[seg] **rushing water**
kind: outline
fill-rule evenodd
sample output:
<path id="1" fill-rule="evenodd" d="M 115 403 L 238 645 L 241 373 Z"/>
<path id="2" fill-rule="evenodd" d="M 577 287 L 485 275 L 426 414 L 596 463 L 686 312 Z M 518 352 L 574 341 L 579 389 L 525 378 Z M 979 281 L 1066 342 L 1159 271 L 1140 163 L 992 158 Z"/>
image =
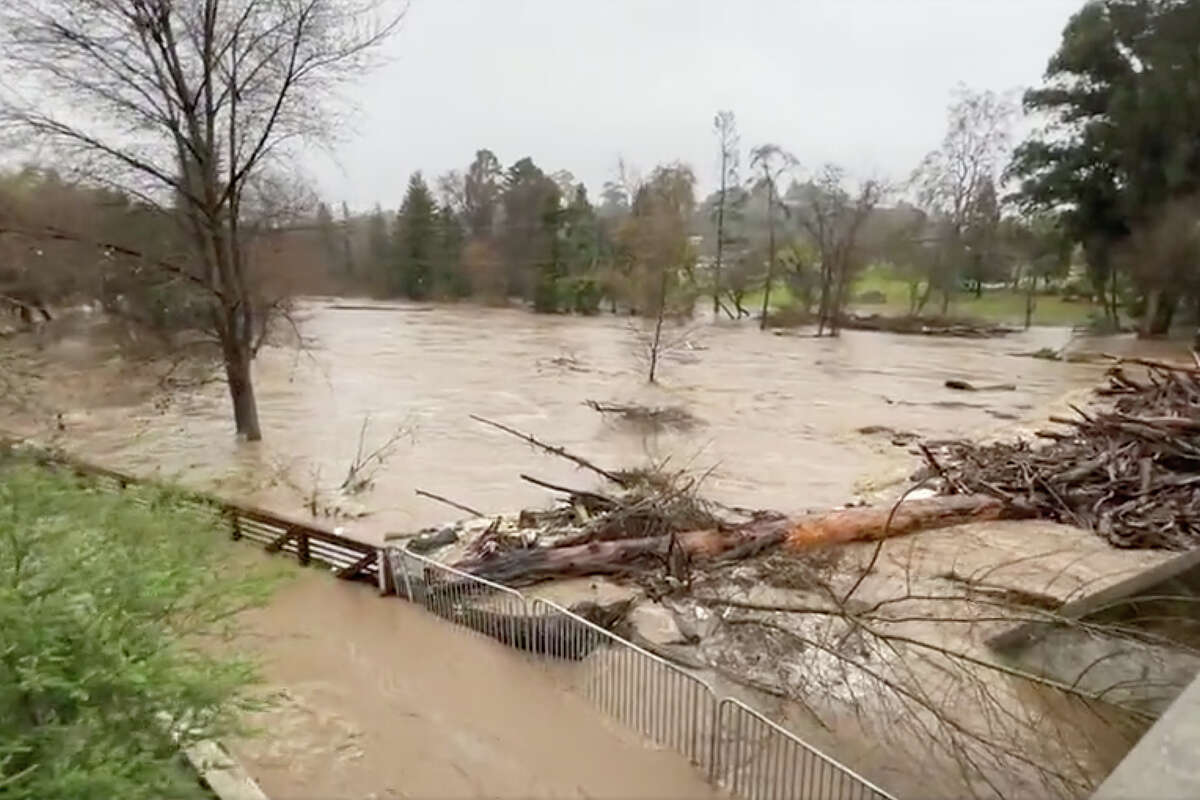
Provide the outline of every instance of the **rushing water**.
<path id="1" fill-rule="evenodd" d="M 652 458 L 707 474 L 705 492 L 725 503 L 787 511 L 835 505 L 904 477 L 917 459 L 888 434 L 859 432 L 871 425 L 933 438 L 980 437 L 1036 426 L 1072 392 L 1081 396 L 1103 373 L 1097 365 L 1044 361 L 1012 355 L 1046 347 L 1121 353 L 1142 347 L 1126 337 L 1072 341 L 1069 330 L 1042 328 L 1000 339 L 958 340 L 847 331 L 839 340 L 763 333 L 752 324 L 709 324 L 668 331 L 667 339 L 687 341 L 661 364 L 659 385 L 649 386 L 628 319 L 538 316 L 514 309 L 353 304 L 313 299 L 305 304 L 303 328 L 311 349 L 265 348 L 256 365 L 256 383 L 265 439 L 252 445 L 235 440 L 225 386 L 214 383 L 168 396 L 149 391 L 155 370 L 136 366 L 88 332 L 49 332 L 33 357 L 43 376 L 30 387 L 41 413 L 10 412 L 0 427 L 44 432 L 48 419 L 65 447 L 89 460 L 146 474 L 157 472 L 299 517 L 314 485 L 321 489 L 317 504 L 371 512 L 360 519 L 338 519 L 349 534 L 368 540 L 460 517 L 463 513 L 414 495 L 421 488 L 488 512 L 546 503 L 547 492 L 520 479 L 521 472 L 572 486 L 589 486 L 596 478 L 470 418 L 477 414 L 564 446 L 607 467 L 633 466 Z M 329 784 L 362 796 L 395 796 L 382 787 L 423 781 L 454 793 L 564 794 L 557 781 L 602 792 L 698 793 L 663 760 L 629 775 L 620 790 L 587 764 L 629 763 L 619 744 L 598 738 L 583 751 L 558 735 L 562 727 L 587 726 L 589 714 L 548 718 L 540 711 L 565 705 L 554 689 L 509 670 L 487 695 L 514 700 L 508 706 L 478 705 L 470 689 L 497 675 L 496 653 L 483 662 L 454 648 L 451 630 L 432 628 L 403 608 L 322 580 L 305 580 L 288 589 L 261 613 L 261 645 L 271 686 L 290 698 L 264 724 L 283 735 L 243 746 L 240 753 L 268 789 L 284 795 Z M 585 400 L 681 406 L 701 421 L 691 430 L 652 433 L 605 421 Z M 368 453 L 401 428 L 405 431 L 367 490 L 349 497 L 337 489 L 355 455 L 366 419 L 363 447 Z M 854 736 L 830 742 L 831 751 L 882 780 L 912 760 Z M 978 385 L 1012 383 L 1015 391 L 954 392 L 943 385 L 951 377 Z M 521 783 L 513 765 L 536 764 L 540 784 Z"/>
<path id="2" fill-rule="evenodd" d="M 751 324 L 700 324 L 689 330 L 671 329 L 665 339 L 686 341 L 664 358 L 658 385 L 650 386 L 628 319 L 541 316 L 514 309 L 347 304 L 313 299 L 303 308 L 310 349 L 266 348 L 256 364 L 256 383 L 265 439 L 256 445 L 236 442 L 225 386 L 215 383 L 187 393 L 164 407 L 99 367 L 86 341 L 63 339 L 45 352 L 71 450 L 100 463 L 168 475 L 297 515 L 315 486 L 321 489 L 318 505 L 372 512 L 360 519 L 338 521 L 350 534 L 374 541 L 388 531 L 409 530 L 463 516 L 461 512 L 413 494 L 420 487 L 489 513 L 548 501 L 547 493 L 519 478 L 522 473 L 576 486 L 590 485 L 594 477 L 469 418 L 473 414 L 493 419 L 615 468 L 669 457 L 669 464 L 708 473 L 706 493 L 726 503 L 787 511 L 838 504 L 907 473 L 914 457 L 884 434 L 862 434 L 859 428 L 882 425 L 932 438 L 976 436 L 1043 419 L 1049 404 L 1066 393 L 1096 383 L 1099 367 L 1016 357 L 1014 353 L 1068 344 L 1066 329 L 1039 328 L 1003 339 L 965 340 L 847 331 L 838 339 L 764 333 Z M 701 421 L 692 430 L 651 433 L 606 420 L 584 403 L 587 399 L 685 407 Z M 349 497 L 337 490 L 358 448 L 365 419 L 364 449 L 369 452 L 400 428 L 405 432 L 364 493 Z M 948 378 L 1017 385 L 1015 391 L 954 392 L 943 385 Z M 1075 341 L 1071 347 L 1103 351 L 1129 349 L 1128 338 Z"/>

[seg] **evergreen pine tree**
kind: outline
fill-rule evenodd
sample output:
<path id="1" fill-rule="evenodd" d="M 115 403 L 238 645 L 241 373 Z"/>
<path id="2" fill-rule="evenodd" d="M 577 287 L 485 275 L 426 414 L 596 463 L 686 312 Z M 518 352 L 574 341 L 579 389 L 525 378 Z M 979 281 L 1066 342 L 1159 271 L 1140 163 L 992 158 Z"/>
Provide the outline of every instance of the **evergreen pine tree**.
<path id="1" fill-rule="evenodd" d="M 462 257 L 465 241 L 465 233 L 461 220 L 449 204 L 445 204 L 437 212 L 437 222 L 438 242 L 436 262 L 436 284 L 438 293 L 453 298 L 461 298 L 470 296 L 472 289 L 469 277 L 465 270 Z"/>
<path id="2" fill-rule="evenodd" d="M 367 260 L 366 271 L 374 283 L 390 295 L 396 294 L 399 281 L 392 273 L 392 265 L 390 261 L 390 239 L 388 222 L 381 207 L 377 204 L 367 221 Z"/>
<path id="3" fill-rule="evenodd" d="M 397 218 L 394 236 L 393 261 L 399 292 L 410 299 L 427 299 L 434 291 L 434 269 L 439 247 L 438 224 L 436 208 L 433 197 L 419 170 L 411 177 L 407 192 Z"/>

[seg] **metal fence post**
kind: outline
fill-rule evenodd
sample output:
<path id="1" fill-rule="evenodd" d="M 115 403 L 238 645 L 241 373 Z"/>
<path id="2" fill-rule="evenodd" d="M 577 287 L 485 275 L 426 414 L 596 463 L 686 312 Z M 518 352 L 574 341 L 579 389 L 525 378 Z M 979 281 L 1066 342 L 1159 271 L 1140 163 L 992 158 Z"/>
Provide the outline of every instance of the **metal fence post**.
<path id="1" fill-rule="evenodd" d="M 424 570 L 420 589 L 422 606 L 442 618 L 546 659 L 565 659 L 579 663 L 579 673 L 553 671 L 555 675 L 571 675 L 568 688 L 583 695 L 604 713 L 662 747 L 672 748 L 697 765 L 710 783 L 749 800 L 767 798 L 824 799 L 832 791 L 837 800 L 895 800 L 890 795 L 735 698 L 718 698 L 709 685 L 698 677 L 554 603 L 477 577 L 403 548 L 396 552 L 409 601 L 417 601 L 409 574 L 409 559 Z M 498 624 L 493 614 L 510 610 L 506 624 Z M 491 596 L 486 607 L 477 606 L 476 599 Z M 816 777 L 818 793 L 800 787 L 813 786 Z"/>

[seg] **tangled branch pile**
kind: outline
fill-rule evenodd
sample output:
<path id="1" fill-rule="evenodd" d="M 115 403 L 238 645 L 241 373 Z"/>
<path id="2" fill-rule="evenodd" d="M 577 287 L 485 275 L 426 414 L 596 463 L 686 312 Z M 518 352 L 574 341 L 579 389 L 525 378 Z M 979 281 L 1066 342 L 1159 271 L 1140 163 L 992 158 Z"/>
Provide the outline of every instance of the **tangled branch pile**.
<path id="1" fill-rule="evenodd" d="M 646 406 L 634 404 L 609 403 L 587 400 L 586 405 L 601 414 L 613 417 L 627 423 L 653 430 L 668 428 L 686 430 L 695 427 L 699 421 L 691 412 L 681 406 Z"/>
<path id="2" fill-rule="evenodd" d="M 497 521 L 478 541 L 496 543 L 481 548 L 476 541 L 456 567 L 493 580 L 523 583 L 558 575 L 639 572 L 639 564 L 655 573 L 660 566 L 681 582 L 688 578 L 690 554 L 677 536 L 686 532 L 730 530 L 732 523 L 697 492 L 702 479 L 656 467 L 612 472 L 617 491 L 571 489 L 522 474 L 522 479 L 560 493 L 560 502 L 547 511 L 523 511 L 518 520 L 518 530 L 505 533 Z M 530 539 L 522 535 L 527 531 L 536 531 Z"/>
<path id="3" fill-rule="evenodd" d="M 939 457 L 925 450 L 932 474 L 940 474 L 944 494 L 985 493 L 1007 500 L 1022 499 L 1047 518 L 1091 529 L 1117 547 L 1184 549 L 1200 546 L 1200 369 L 1144 360 L 1127 361 L 1145 369 L 1145 377 L 1132 378 L 1120 363 L 1107 371 L 1108 384 L 1096 390 L 1099 395 L 1115 399 L 1110 410 L 1088 412 L 1075 407 L 1075 418 L 1051 417 L 1052 422 L 1068 427 L 1069 431 L 1038 431 L 1049 443 L 1036 448 L 1025 442 L 979 445 L 962 442 L 946 445 Z"/>
<path id="4" fill-rule="evenodd" d="M 475 416 L 478 421 L 516 437 L 545 452 L 567 460 L 604 478 L 619 489 L 582 490 L 565 487 L 523 474 L 521 479 L 565 495 L 564 501 L 549 511 L 522 511 L 515 530 L 499 518 L 466 548 L 454 567 L 479 577 L 510 585 L 525 584 L 553 578 L 605 574 L 639 575 L 668 586 L 689 584 L 695 563 L 712 564 L 754 556 L 778 545 L 800 550 L 831 543 L 880 538 L 975 520 L 1028 516 L 1030 511 L 1019 503 L 1004 503 L 984 494 L 916 500 L 891 507 L 854 507 L 789 517 L 769 512 L 726 507 L 702 499 L 697 490 L 704 477 L 692 478 L 685 472 L 670 472 L 661 464 L 638 470 L 607 470 L 578 455 L 497 422 Z M 424 495 L 475 514 L 470 508 L 424 491 Z"/>

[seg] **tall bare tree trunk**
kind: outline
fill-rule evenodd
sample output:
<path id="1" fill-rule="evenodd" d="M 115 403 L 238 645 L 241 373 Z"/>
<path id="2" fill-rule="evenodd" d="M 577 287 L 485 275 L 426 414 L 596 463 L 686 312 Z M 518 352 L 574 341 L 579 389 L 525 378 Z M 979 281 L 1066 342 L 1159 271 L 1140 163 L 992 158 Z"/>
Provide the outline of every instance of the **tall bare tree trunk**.
<path id="1" fill-rule="evenodd" d="M 224 358 L 228 385 L 233 408 L 237 433 L 248 441 L 259 441 L 262 437 L 251 373 L 251 357 L 247 347 L 234 343 L 227 343 L 224 348 Z"/>
<path id="2" fill-rule="evenodd" d="M 1145 315 L 1139 330 L 1139 337 L 1156 337 L 1165 336 L 1169 333 L 1178 301 L 1178 296 L 1173 293 L 1163 289 L 1153 289 L 1149 295 Z"/>
<path id="3" fill-rule="evenodd" d="M 1147 338 L 1155 334 L 1156 323 L 1160 315 L 1160 306 L 1162 302 L 1162 289 L 1154 288 L 1147 293 L 1146 304 L 1139 326 L 1138 333 L 1139 338 Z"/>
<path id="4" fill-rule="evenodd" d="M 840 319 L 847 304 L 848 284 L 848 273 L 850 268 L 846 265 L 842 265 L 839 270 L 832 305 L 829 324 L 830 336 L 836 337 L 840 335 Z"/>
<path id="5" fill-rule="evenodd" d="M 1114 330 L 1119 329 L 1119 312 L 1117 282 L 1117 270 L 1110 266 L 1110 287 L 1109 298 L 1107 302 L 1111 302 L 1111 318 Z"/>
<path id="6" fill-rule="evenodd" d="M 664 267 L 661 272 L 660 288 L 658 302 L 658 306 L 654 334 L 650 351 L 650 362 L 648 380 L 651 384 L 656 382 L 656 370 L 658 362 L 661 339 L 661 333 L 664 319 L 667 288 L 667 271 Z"/>
<path id="7" fill-rule="evenodd" d="M 820 275 L 821 289 L 818 313 L 818 326 L 817 337 L 824 336 L 825 329 L 829 321 L 829 310 L 832 288 L 832 274 L 828 266 L 828 260 L 823 256 Z"/>
<path id="8" fill-rule="evenodd" d="M 714 271 L 713 298 L 713 314 L 715 319 L 719 314 L 721 306 L 720 300 L 724 234 L 724 216 L 727 188 L 728 158 L 726 149 L 722 148 L 721 169 L 721 181 L 717 212 L 716 240 L 716 255 Z"/>
<path id="9" fill-rule="evenodd" d="M 760 330 L 765 330 L 767 326 L 770 299 L 776 256 L 775 226 L 774 215 L 774 188 L 773 181 L 768 180 L 767 184 L 768 200 L 768 228 L 769 232 L 768 261 L 760 324 Z"/>
<path id="10" fill-rule="evenodd" d="M 1034 306 L 1037 282 L 1037 274 L 1032 274 L 1028 283 L 1028 288 L 1026 296 L 1024 329 L 1028 330 L 1031 326 L 1031 322 Z"/>

